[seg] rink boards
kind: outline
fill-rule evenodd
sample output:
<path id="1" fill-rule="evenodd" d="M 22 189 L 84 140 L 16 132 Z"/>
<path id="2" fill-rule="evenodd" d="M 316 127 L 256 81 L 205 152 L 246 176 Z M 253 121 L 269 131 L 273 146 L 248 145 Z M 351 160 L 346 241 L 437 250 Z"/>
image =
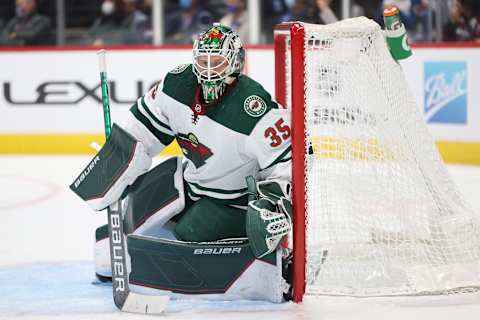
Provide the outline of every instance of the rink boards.
<path id="1" fill-rule="evenodd" d="M 96 49 L 76 48 L 63 49 L 41 48 L 36 50 L 24 49 L 0 49 L 1 81 L 0 102 L 0 153 L 35 153 L 80 154 L 93 152 L 88 145 L 93 141 L 103 143 L 103 120 L 101 104 Z M 444 159 L 451 162 L 480 164 L 480 90 L 476 89 L 480 83 L 480 63 L 479 59 L 480 45 L 443 45 L 416 47 L 414 56 L 402 64 L 410 87 Z M 191 62 L 191 49 L 187 47 L 168 46 L 159 48 L 148 47 L 134 48 L 121 47 L 109 49 L 107 57 L 108 75 L 111 82 L 111 110 L 113 120 L 120 123 L 124 121 L 132 104 L 167 72 L 179 64 Z M 247 47 L 246 74 L 263 84 L 265 88 L 273 94 L 274 82 L 274 65 L 273 48 L 269 46 Z M 173 145 L 166 154 L 176 154 L 180 149 Z"/>

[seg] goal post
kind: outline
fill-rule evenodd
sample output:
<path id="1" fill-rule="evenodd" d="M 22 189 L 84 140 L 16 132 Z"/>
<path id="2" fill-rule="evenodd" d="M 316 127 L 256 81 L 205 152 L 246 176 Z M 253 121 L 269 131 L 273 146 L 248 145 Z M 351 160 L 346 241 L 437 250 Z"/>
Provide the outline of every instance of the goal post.
<path id="1" fill-rule="evenodd" d="M 275 90 L 276 100 L 282 105 L 286 107 L 290 106 L 292 110 L 292 141 L 305 141 L 305 117 L 304 94 L 297 94 L 292 96 L 291 92 L 304 93 L 304 59 L 293 59 L 293 57 L 304 57 L 304 29 L 302 23 L 285 23 L 277 26 L 274 33 L 275 53 Z M 293 299 L 296 303 L 301 301 L 305 290 L 305 223 L 305 197 L 306 193 L 305 182 L 305 163 L 306 147 L 304 143 L 293 143 L 292 148 L 292 198 L 295 205 L 295 212 L 293 230 L 293 248 L 294 254 L 292 279 L 293 293 Z"/>
<path id="2" fill-rule="evenodd" d="M 446 170 L 425 124 L 422 115 L 411 94 L 401 68 L 390 55 L 383 33 L 378 24 L 364 17 L 342 20 L 331 25 L 316 25 L 296 22 L 277 25 L 274 32 L 275 56 L 275 96 L 279 103 L 292 110 L 292 179 L 294 214 L 293 239 L 293 300 L 300 303 L 304 294 L 371 296 L 438 294 L 476 290 L 480 285 L 480 218 L 463 199 Z"/>

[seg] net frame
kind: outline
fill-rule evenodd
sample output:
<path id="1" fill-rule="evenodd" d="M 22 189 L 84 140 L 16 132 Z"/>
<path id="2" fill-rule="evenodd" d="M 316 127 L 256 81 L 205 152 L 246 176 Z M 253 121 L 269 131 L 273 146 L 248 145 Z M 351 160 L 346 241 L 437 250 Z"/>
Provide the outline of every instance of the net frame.
<path id="1" fill-rule="evenodd" d="M 288 107 L 291 103 L 292 115 L 291 125 L 292 133 L 292 141 L 305 141 L 305 103 L 303 94 L 292 95 L 291 92 L 305 92 L 304 80 L 305 66 L 303 58 L 305 53 L 304 44 L 305 31 L 302 23 L 296 22 L 294 23 L 285 23 L 277 25 L 274 32 L 275 58 L 275 93 L 276 99 L 281 105 Z M 294 206 L 293 245 L 292 297 L 294 302 L 301 302 L 305 291 L 306 258 L 305 254 L 306 238 L 305 230 L 306 194 L 305 175 L 306 151 L 304 143 L 292 143 L 292 202 Z M 292 74 L 291 88 L 288 89 L 287 74 Z M 300 59 L 293 59 L 293 57 L 303 57 Z M 288 47 L 292 49 L 288 55 Z"/>
<path id="2" fill-rule="evenodd" d="M 294 209 L 293 244 L 293 277 L 292 281 L 293 293 L 293 301 L 301 302 L 306 291 L 307 257 L 306 249 L 308 209 L 308 194 L 307 190 L 308 178 L 306 168 L 308 164 L 306 155 L 308 151 L 306 125 L 307 112 L 306 107 L 307 82 L 305 57 L 306 53 L 307 31 L 322 27 L 296 22 L 280 24 L 276 26 L 274 32 L 275 60 L 275 95 L 278 102 L 292 111 L 292 198 Z M 453 293 L 477 290 L 479 283 L 476 283 L 469 288 L 446 288 L 444 291 L 426 294 L 438 294 Z M 365 18 L 357 18 L 340 22 L 343 28 L 347 29 L 351 32 L 357 32 L 357 22 Z M 441 161 L 435 149 L 431 160 L 435 162 Z M 432 146 L 427 146 L 428 152 L 435 148 L 432 142 Z M 359 34 L 366 30 L 358 30 Z M 395 295 L 403 293 L 392 293 Z M 478 224 L 476 227 L 478 232 Z M 326 27 L 331 28 L 331 25 Z"/>

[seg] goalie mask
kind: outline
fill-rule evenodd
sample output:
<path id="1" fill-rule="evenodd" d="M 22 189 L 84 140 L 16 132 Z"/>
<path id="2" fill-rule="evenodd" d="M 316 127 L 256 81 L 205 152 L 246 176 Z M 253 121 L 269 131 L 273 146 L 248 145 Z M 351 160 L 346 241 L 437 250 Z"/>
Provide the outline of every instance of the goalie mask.
<path id="1" fill-rule="evenodd" d="M 228 27 L 215 22 L 210 29 L 202 33 L 194 43 L 193 54 L 193 71 L 202 87 L 203 97 L 206 103 L 211 103 L 221 96 L 228 84 L 232 83 L 234 79 L 240 75 L 243 69 L 245 55 L 240 38 L 233 30 Z"/>

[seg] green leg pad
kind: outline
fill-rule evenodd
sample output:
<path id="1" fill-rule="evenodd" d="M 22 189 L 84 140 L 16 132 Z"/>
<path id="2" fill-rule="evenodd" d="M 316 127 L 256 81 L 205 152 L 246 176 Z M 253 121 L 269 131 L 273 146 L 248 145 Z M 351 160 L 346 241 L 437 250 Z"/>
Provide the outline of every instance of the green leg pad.
<path id="1" fill-rule="evenodd" d="M 108 238 L 108 225 L 105 224 L 97 228 L 95 232 L 95 236 L 96 242 L 100 241 L 104 239 Z"/>
<path id="2" fill-rule="evenodd" d="M 175 187 L 174 182 L 174 178 L 177 168 L 177 158 L 171 158 L 156 166 L 155 168 L 138 177 L 134 184 L 128 188 L 128 206 L 124 223 L 124 231 L 128 234 L 132 233 L 149 218 L 166 206 L 179 198 L 179 192 Z"/>
<path id="3" fill-rule="evenodd" d="M 232 285 L 255 260 L 247 240 L 222 241 L 206 243 L 190 243 L 136 235 L 129 235 L 127 240 L 129 254 L 131 258 L 131 270 L 129 282 L 136 285 L 185 294 L 202 294 L 225 293 Z M 272 265 L 276 265 L 276 255 L 272 253 L 260 260 Z"/>
<path id="4" fill-rule="evenodd" d="M 196 242 L 213 241 L 230 238 L 239 238 L 246 237 L 245 220 L 246 211 L 218 204 L 208 199 L 200 199 L 191 206 L 183 215 L 179 220 L 174 231 L 177 239 L 184 241 Z"/>

